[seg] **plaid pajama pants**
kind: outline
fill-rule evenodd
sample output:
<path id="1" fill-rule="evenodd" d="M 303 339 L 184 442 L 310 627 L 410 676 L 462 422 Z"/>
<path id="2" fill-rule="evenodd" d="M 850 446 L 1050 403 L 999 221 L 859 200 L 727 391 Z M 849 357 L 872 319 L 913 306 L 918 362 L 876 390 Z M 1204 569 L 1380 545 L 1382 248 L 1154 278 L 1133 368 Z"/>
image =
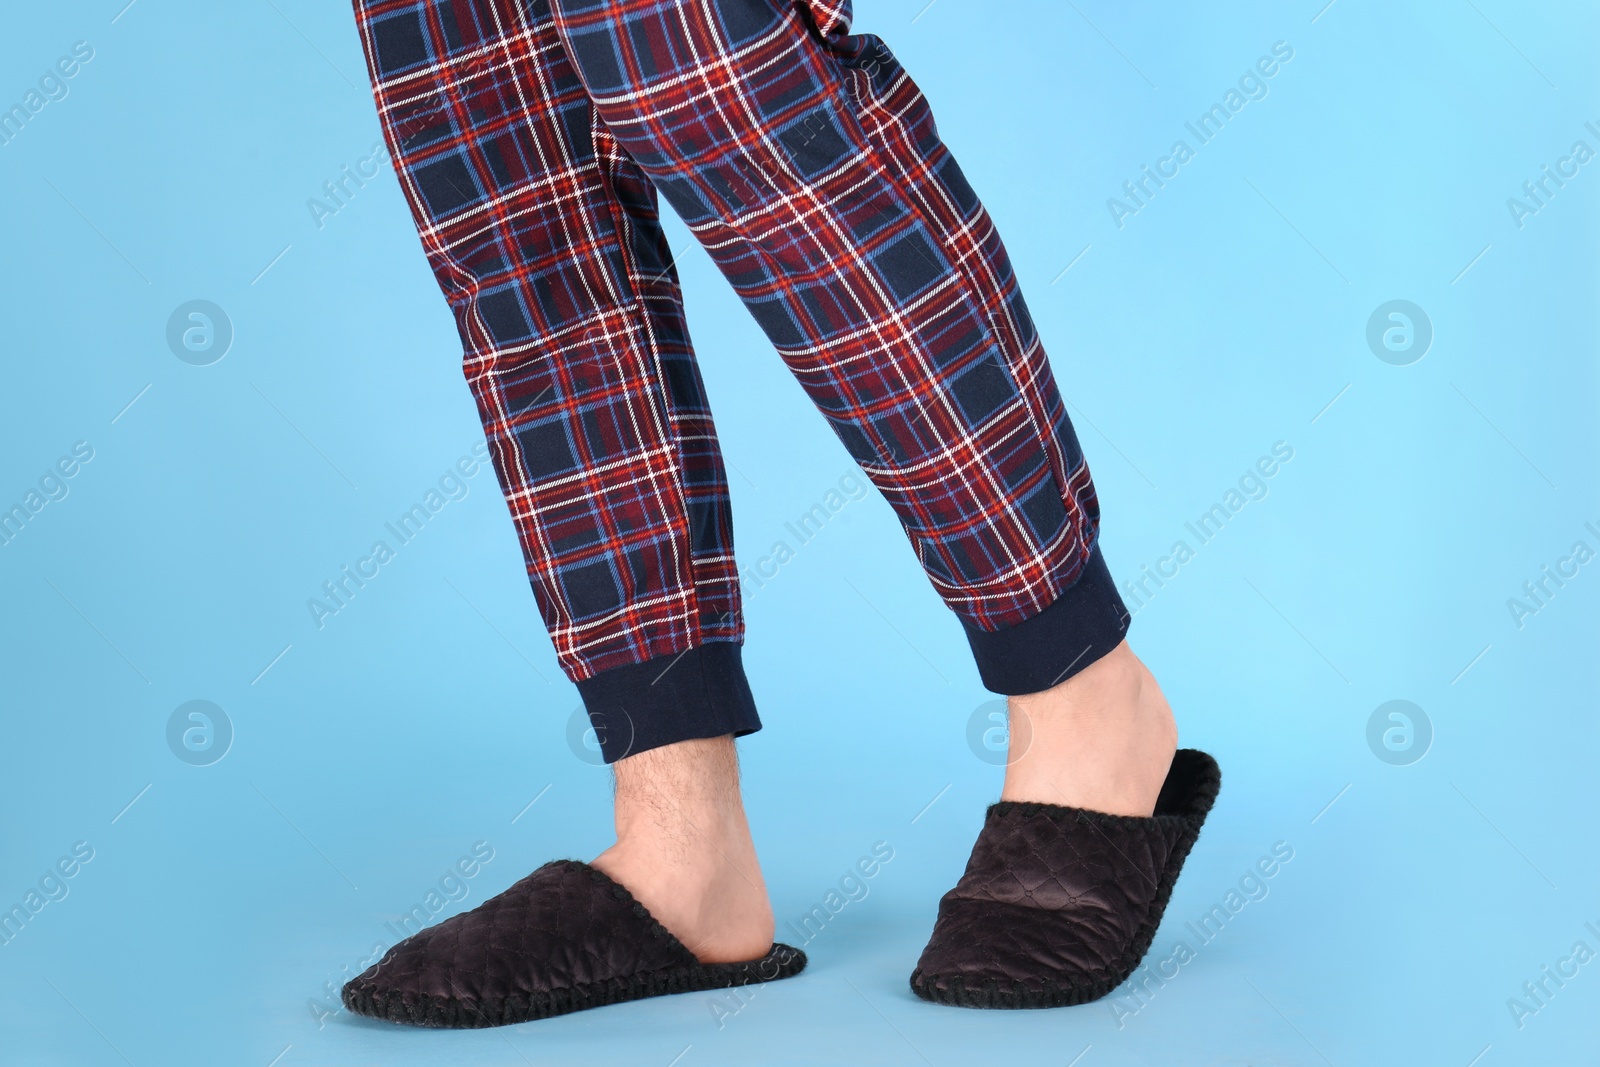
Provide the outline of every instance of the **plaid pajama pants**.
<path id="1" fill-rule="evenodd" d="M 522 546 L 536 601 L 564 670 L 577 685 L 608 760 L 687 738 L 749 733 L 760 725 L 739 656 L 744 634 L 726 479 L 656 203 L 660 193 L 704 246 L 853 458 L 894 508 L 930 581 L 961 622 L 987 688 L 1012 695 L 1047 689 L 1116 647 L 1129 620 L 1097 547 L 1098 505 L 1089 473 L 998 233 L 937 131 L 922 93 L 878 38 L 849 32 L 850 0 L 353 0 L 382 128 L 426 253 L 460 330 L 465 370 Z"/>

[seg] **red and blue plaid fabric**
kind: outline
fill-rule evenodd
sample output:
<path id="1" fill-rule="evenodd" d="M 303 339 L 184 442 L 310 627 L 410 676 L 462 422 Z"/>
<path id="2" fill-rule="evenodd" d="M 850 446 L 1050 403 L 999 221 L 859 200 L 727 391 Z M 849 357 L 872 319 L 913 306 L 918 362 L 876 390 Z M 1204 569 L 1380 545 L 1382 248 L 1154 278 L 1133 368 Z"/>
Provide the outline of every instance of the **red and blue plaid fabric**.
<path id="1" fill-rule="evenodd" d="M 850 453 L 895 509 L 931 582 L 973 635 L 1005 631 L 1039 615 L 1096 563 L 1097 502 L 1088 471 L 997 231 L 938 133 L 923 94 L 877 37 L 849 34 L 849 0 L 355 0 L 383 128 L 431 264 L 453 310 L 465 348 L 465 366 L 527 561 L 532 587 L 563 667 L 574 680 L 744 636 L 726 481 L 655 199 L 659 190 L 701 241 Z"/>

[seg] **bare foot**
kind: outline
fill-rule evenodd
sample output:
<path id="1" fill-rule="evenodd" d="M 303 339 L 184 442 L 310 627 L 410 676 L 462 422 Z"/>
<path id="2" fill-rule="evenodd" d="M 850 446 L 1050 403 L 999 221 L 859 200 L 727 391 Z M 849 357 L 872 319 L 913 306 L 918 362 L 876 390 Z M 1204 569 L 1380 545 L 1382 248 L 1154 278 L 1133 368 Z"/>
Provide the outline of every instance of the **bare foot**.
<path id="1" fill-rule="evenodd" d="M 733 737 L 678 742 L 628 757 L 614 763 L 616 843 L 598 856 L 591 864 L 624 886 L 703 963 L 740 962 L 762 958 L 773 944 L 774 918 L 742 805 Z"/>
<path id="2" fill-rule="evenodd" d="M 1125 643 L 1063 683 L 1043 692 L 1007 698 L 1010 721 L 1010 754 L 1001 799 L 1064 805 L 1115 814 L 1150 817 L 1177 747 L 1177 730 L 1173 715 L 1152 674 Z"/>

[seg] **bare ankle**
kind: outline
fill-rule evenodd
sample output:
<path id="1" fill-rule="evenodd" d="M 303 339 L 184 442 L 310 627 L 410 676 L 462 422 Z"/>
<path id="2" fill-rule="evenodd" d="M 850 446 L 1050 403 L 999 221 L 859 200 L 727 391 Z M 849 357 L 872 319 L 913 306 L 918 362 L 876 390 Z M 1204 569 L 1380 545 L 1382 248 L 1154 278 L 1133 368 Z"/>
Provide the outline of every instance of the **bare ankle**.
<path id="1" fill-rule="evenodd" d="M 740 796 L 737 758 L 732 737 L 681 742 L 631 756 L 614 764 L 617 842 L 592 863 L 626 888 L 703 962 L 735 962 L 761 957 L 772 943 L 773 916 Z"/>
<path id="2" fill-rule="evenodd" d="M 735 746 L 731 736 L 683 741 L 630 756 L 614 763 L 614 819 L 619 843 L 649 841 L 668 853 L 691 856 L 729 834 L 738 835 L 745 827 Z"/>
<path id="3" fill-rule="evenodd" d="M 1153 676 L 1125 643 L 1064 683 L 1044 692 L 1010 698 L 1010 752 L 1002 798 L 1068 805 L 1119 814 L 1150 815 L 1177 744 L 1176 726 L 1170 708 Z"/>

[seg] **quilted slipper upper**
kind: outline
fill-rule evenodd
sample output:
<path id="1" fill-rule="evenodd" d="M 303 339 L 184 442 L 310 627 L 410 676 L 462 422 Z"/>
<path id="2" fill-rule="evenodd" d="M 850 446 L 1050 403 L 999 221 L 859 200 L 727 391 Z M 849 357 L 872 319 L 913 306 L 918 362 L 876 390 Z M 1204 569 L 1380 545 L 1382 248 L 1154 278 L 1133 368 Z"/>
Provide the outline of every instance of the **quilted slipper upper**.
<path id="1" fill-rule="evenodd" d="M 550 862 L 473 910 L 455 915 L 396 944 L 373 966 L 343 987 L 343 1004 L 358 1014 L 399 1022 L 438 1027 L 479 1027 L 514 1023 L 642 997 L 766 981 L 799 973 L 807 960 L 799 950 L 777 943 L 763 959 L 734 964 L 703 964 L 619 884 L 588 864 L 567 859 Z"/>
<path id="2" fill-rule="evenodd" d="M 1185 748 L 1177 752 L 1151 818 L 1118 816 L 1073 807 L 1002 801 L 991 806 L 962 879 L 941 901 L 934 931 L 911 978 L 912 991 L 927 1000 L 973 1007 L 1043 1007 L 1082 1003 L 1105 995 L 1127 978 L 1148 949 L 1181 868 L 1218 793 L 1221 772 L 1209 754 Z"/>

